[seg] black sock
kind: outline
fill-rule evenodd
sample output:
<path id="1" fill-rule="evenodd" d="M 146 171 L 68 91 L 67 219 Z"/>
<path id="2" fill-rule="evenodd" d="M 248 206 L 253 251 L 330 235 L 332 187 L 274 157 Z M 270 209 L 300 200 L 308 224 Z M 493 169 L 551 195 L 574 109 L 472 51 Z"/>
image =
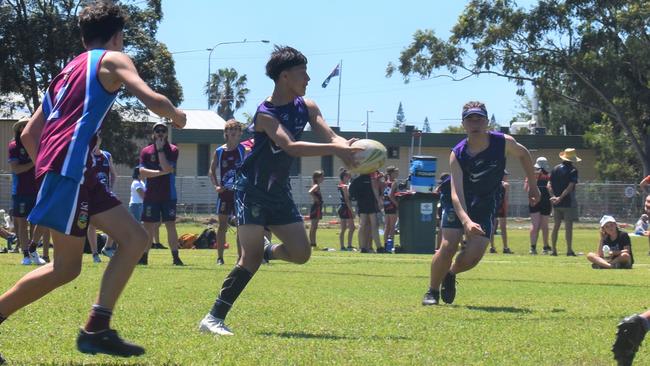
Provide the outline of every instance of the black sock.
<path id="1" fill-rule="evenodd" d="M 4 316 L 5 315 L 0 314 L 0 324 L 1 324 L 8 318 Z"/>
<path id="2" fill-rule="evenodd" d="M 106 308 L 96 304 L 92 306 L 92 309 L 90 315 L 84 330 L 88 332 L 97 332 L 102 330 L 109 329 L 110 320 L 112 315 L 111 309 Z"/>
<path id="3" fill-rule="evenodd" d="M 171 253 L 174 260 L 177 260 L 181 258 L 179 258 L 179 254 L 178 250 L 171 250 Z"/>
<path id="4" fill-rule="evenodd" d="M 35 242 L 31 242 L 28 248 L 29 253 L 33 253 L 35 252 L 37 248 L 37 244 Z"/>
<path id="5" fill-rule="evenodd" d="M 226 316 L 233 304 L 244 289 L 253 276 L 253 274 L 244 268 L 238 265 L 236 265 L 226 278 L 223 283 L 221 291 L 210 312 L 210 314 L 219 319 L 225 319 Z"/>

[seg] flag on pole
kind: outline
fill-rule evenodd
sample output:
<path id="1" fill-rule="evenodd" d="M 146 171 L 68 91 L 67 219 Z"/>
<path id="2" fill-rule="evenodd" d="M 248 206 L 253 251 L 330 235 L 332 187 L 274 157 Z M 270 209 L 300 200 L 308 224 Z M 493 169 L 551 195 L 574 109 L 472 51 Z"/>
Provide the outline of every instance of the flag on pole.
<path id="1" fill-rule="evenodd" d="M 340 64 L 337 64 L 337 65 L 334 69 L 324 81 L 322 84 L 322 87 L 325 88 L 327 87 L 330 81 L 333 77 L 341 75 L 340 74 Z"/>

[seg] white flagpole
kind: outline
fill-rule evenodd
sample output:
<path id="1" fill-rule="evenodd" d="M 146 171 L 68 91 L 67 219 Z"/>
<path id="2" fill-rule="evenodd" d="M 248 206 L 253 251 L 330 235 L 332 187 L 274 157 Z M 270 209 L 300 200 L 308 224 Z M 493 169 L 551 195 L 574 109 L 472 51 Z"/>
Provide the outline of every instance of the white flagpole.
<path id="1" fill-rule="evenodd" d="M 340 127 L 340 120 L 339 122 L 340 116 L 340 109 L 341 89 L 342 69 L 342 60 L 340 60 L 339 69 L 339 77 L 338 94 L 337 113 L 337 127 Z"/>

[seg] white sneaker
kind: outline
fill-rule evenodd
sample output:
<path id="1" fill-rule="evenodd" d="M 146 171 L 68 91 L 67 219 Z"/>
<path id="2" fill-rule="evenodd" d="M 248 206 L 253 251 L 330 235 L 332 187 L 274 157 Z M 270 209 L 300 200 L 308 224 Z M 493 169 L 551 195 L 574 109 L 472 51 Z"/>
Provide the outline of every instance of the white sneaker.
<path id="1" fill-rule="evenodd" d="M 103 249 L 102 247 L 101 253 L 107 257 L 111 258 L 114 254 L 115 249 L 111 248 L 108 248 L 104 247 Z"/>
<path id="2" fill-rule="evenodd" d="M 99 254 L 93 254 L 93 262 L 96 263 L 100 263 L 102 262 L 100 257 Z"/>
<path id="3" fill-rule="evenodd" d="M 228 336 L 233 336 L 234 334 L 224 323 L 223 319 L 219 319 L 208 313 L 201 321 L 199 325 L 199 332 L 207 332 L 211 333 L 215 335 Z"/>
<path id="4" fill-rule="evenodd" d="M 29 258 L 31 257 L 23 257 L 22 261 L 22 265 L 31 265 L 32 263 L 31 259 Z"/>
<path id="5" fill-rule="evenodd" d="M 39 256 L 38 252 L 34 252 L 29 254 L 29 258 L 31 262 L 31 264 L 38 265 L 43 265 L 47 263 Z"/>

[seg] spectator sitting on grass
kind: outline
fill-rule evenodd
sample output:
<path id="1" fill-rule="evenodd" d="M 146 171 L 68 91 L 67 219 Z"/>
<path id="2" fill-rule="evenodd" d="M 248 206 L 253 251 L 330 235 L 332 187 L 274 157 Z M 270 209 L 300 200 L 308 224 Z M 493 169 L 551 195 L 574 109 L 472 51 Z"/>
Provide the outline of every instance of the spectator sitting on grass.
<path id="1" fill-rule="evenodd" d="M 634 262 L 631 247 L 631 242 L 627 233 L 623 232 L 619 229 L 614 217 L 605 214 L 600 221 L 600 242 L 598 247 L 597 254 L 593 253 L 588 253 L 587 258 L 592 264 L 592 268 L 597 269 L 631 269 Z"/>
<path id="2" fill-rule="evenodd" d="M 649 222 L 649 218 L 647 214 L 642 214 L 637 222 L 636 221 L 634 232 L 635 235 L 648 235 Z"/>

